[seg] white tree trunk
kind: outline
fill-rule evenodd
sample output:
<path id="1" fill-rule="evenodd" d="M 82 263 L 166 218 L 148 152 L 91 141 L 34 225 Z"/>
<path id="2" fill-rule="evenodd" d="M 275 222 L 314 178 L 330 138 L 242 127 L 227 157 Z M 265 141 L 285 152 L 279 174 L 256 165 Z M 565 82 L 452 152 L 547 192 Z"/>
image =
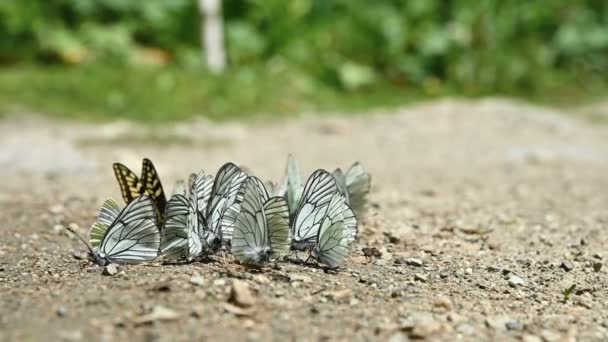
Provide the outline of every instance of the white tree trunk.
<path id="1" fill-rule="evenodd" d="M 199 0 L 199 6 L 202 18 L 201 31 L 202 43 L 203 51 L 202 55 L 208 67 L 212 72 L 220 73 L 226 68 L 226 59 L 224 47 L 222 10 L 221 5 L 221 0 Z"/>

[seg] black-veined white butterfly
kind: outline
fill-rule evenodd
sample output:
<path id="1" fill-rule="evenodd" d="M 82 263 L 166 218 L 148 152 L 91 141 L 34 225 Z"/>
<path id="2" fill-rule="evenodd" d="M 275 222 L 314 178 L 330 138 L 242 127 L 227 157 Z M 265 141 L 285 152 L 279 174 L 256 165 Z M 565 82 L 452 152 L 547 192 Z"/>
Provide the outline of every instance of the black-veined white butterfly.
<path id="1" fill-rule="evenodd" d="M 292 240 L 291 249 L 298 251 L 308 250 L 315 246 L 317 237 L 321 223 L 327 213 L 328 208 L 332 197 L 338 190 L 334 177 L 325 170 L 319 169 L 308 178 L 291 224 L 291 236 Z"/>
<path id="2" fill-rule="evenodd" d="M 90 245 L 72 229 L 68 227 L 69 231 L 76 235 L 88 248 L 90 256 L 96 264 L 103 266 L 112 263 L 126 263 L 133 264 L 152 261 L 157 257 L 160 241 L 160 234 L 157 224 L 156 208 L 152 199 L 146 196 L 141 196 L 133 199 L 122 211 L 114 199 L 107 199 L 104 203 L 97 220 L 90 230 Z"/>
<path id="3" fill-rule="evenodd" d="M 214 252 L 220 249 L 223 244 L 229 244 L 232 236 L 232 229 L 233 223 L 236 218 L 232 212 L 227 214 L 228 209 L 234 204 L 237 199 L 238 191 L 247 176 L 239 167 L 232 163 L 226 163 L 220 169 L 216 175 L 211 193 L 211 197 L 205 209 L 204 221 L 205 223 L 200 236 L 206 250 Z"/>
<path id="4" fill-rule="evenodd" d="M 210 196 L 213 178 L 202 171 L 197 175 L 191 176 L 189 183 L 190 192 L 187 198 L 181 189 L 181 185 L 177 187 L 177 193 L 172 196 L 169 201 L 167 207 L 165 226 L 161 234 L 161 239 L 160 252 L 165 259 L 174 260 L 184 259 L 190 262 L 202 252 L 202 243 L 200 237 L 201 231 L 204 226 L 204 222 L 203 217 L 200 213 L 201 207 L 205 208 Z"/>
<path id="5" fill-rule="evenodd" d="M 317 237 L 316 244 L 312 250 L 311 255 L 319 262 L 326 265 L 331 268 L 336 268 L 343 262 L 350 252 L 350 246 L 355 239 L 357 232 L 357 220 L 352 210 L 348 205 L 344 196 L 337 191 L 331 198 L 327 212 L 321 223 Z"/>
<path id="6" fill-rule="evenodd" d="M 236 218 L 233 227 L 233 232 L 231 244 L 231 252 L 237 260 L 246 265 L 259 266 L 272 258 L 276 258 L 289 252 L 289 213 L 286 199 L 280 196 L 270 197 L 263 183 L 256 177 L 250 176 L 243 183 L 238 195 L 238 205 L 231 206 L 229 210 Z"/>
<path id="7" fill-rule="evenodd" d="M 286 197 L 289 208 L 290 217 L 293 217 L 300 199 L 302 195 L 303 187 L 299 165 L 293 155 L 289 154 L 284 178 L 282 183 L 280 185 L 276 185 L 269 181 L 269 194 Z"/>
<path id="8" fill-rule="evenodd" d="M 113 168 L 115 175 L 120 187 L 122 196 L 124 200 L 127 204 L 140 196 L 145 195 L 149 197 L 153 200 L 157 210 L 157 214 L 159 222 L 163 222 L 167 201 L 159 176 L 152 162 L 148 158 L 143 158 L 141 176 L 139 177 L 127 167 L 120 163 L 114 163 Z"/>
<path id="9" fill-rule="evenodd" d="M 347 204 L 349 204 L 358 218 L 361 219 L 364 217 L 367 207 L 367 197 L 371 188 L 371 177 L 365 170 L 359 162 L 355 162 L 345 174 L 340 168 L 336 169 L 333 173 L 340 191 L 346 198 Z"/>

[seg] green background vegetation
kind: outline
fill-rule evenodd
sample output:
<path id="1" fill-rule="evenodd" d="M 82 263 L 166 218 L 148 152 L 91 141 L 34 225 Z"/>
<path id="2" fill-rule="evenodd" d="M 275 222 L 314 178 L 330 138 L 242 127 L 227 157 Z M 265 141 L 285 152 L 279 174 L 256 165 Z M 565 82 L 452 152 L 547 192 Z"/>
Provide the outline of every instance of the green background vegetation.
<path id="1" fill-rule="evenodd" d="M 608 2 L 593 0 L 502 1 L 498 0 L 436 0 L 414 1 L 390 0 L 223 0 L 229 68 L 225 74 L 213 75 L 205 70 L 200 51 L 200 17 L 196 0 L 29 0 L 0 2 L 0 110 L 4 112 L 32 110 L 70 117 L 97 119 L 124 117 L 155 122 L 201 115 L 216 119 L 248 117 L 252 114 L 279 115 L 320 110 L 352 110 L 403 104 L 415 99 L 445 95 L 472 96 L 506 94 L 566 102 L 603 94 L 608 57 Z"/>

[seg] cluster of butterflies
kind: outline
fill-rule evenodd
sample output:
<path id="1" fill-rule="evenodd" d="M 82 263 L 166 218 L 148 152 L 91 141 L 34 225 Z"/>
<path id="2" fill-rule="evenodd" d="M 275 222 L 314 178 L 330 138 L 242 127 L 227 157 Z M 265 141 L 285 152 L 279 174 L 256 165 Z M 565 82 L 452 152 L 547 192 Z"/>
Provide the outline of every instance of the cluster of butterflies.
<path id="1" fill-rule="evenodd" d="M 235 164 L 227 163 L 220 168 L 215 177 L 202 171 L 189 177 L 188 182 L 178 181 L 171 197 L 167 200 L 156 169 L 149 159 L 143 159 L 142 174 L 140 178 L 123 164 L 114 163 L 114 172 L 127 205 L 123 208 L 112 198 L 107 199 L 89 233 L 90 244 L 70 229 L 87 247 L 91 260 L 102 266 L 112 263 L 134 263 L 150 262 L 158 257 L 173 262 L 187 262 L 226 250 L 243 265 L 258 267 L 265 263 L 293 256 L 299 251 L 308 252 L 308 257 L 331 268 L 336 268 L 345 260 L 358 233 L 358 221 L 365 213 L 367 196 L 370 190 L 371 176 L 356 162 L 346 173 L 338 169 L 332 173 L 319 169 L 311 174 L 304 186 L 296 160 L 289 155 L 285 178 L 281 184 L 265 183 L 253 175 L 249 175 Z"/>

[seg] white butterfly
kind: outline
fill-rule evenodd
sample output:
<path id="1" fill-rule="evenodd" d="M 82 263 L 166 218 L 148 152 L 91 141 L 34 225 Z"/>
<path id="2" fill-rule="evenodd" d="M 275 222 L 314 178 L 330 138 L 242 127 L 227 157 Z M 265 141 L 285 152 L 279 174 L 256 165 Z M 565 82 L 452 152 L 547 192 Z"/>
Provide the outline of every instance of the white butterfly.
<path id="1" fill-rule="evenodd" d="M 331 199 L 327 213 L 322 222 L 317 236 L 317 240 L 311 254 L 317 261 L 326 265 L 331 268 L 336 268 L 343 262 L 350 252 L 350 246 L 356 237 L 357 231 L 357 220 L 351 208 L 346 203 L 345 198 L 341 193 L 336 192 Z"/>
<path id="2" fill-rule="evenodd" d="M 232 163 L 226 163 L 219 170 L 214 181 L 211 193 L 211 198 L 204 212 L 205 224 L 201 232 L 200 237 L 203 241 L 205 250 L 212 252 L 219 250 L 223 244 L 229 244 L 232 236 L 232 231 L 233 223 L 236 218 L 230 214 L 226 215 L 228 209 L 234 204 L 237 199 L 238 190 L 247 176 L 239 167 Z"/>
<path id="3" fill-rule="evenodd" d="M 198 175 L 194 174 L 190 176 L 189 186 L 190 190 L 189 197 L 182 193 L 175 193 L 170 199 L 167 205 L 165 224 L 161 237 L 160 253 L 167 259 L 172 260 L 185 259 L 190 262 L 202 252 L 202 243 L 200 237 L 200 233 L 204 226 L 204 222 L 203 218 L 200 214 L 201 210 L 200 205 L 206 206 L 210 196 L 212 181 L 212 177 L 201 171 Z"/>
<path id="4" fill-rule="evenodd" d="M 326 214 L 332 197 L 338 190 L 334 177 L 326 171 L 321 169 L 316 171 L 308 178 L 294 216 L 291 228 L 292 245 L 290 249 L 298 251 L 308 250 L 315 245 L 321 223 Z"/>
<path id="5" fill-rule="evenodd" d="M 272 258 L 287 254 L 289 250 L 289 214 L 287 202 L 283 197 L 277 196 L 270 198 L 264 185 L 257 177 L 251 176 L 246 179 L 241 188 L 238 196 L 240 203 L 238 207 L 234 205 L 229 209 L 236 217 L 233 228 L 231 252 L 241 263 L 252 266 L 258 266 Z"/>
<path id="6" fill-rule="evenodd" d="M 135 197 L 122 211 L 114 199 L 108 199 L 104 202 L 97 221 L 91 228 L 89 235 L 91 246 L 72 229 L 68 227 L 68 230 L 75 234 L 88 248 L 90 257 L 99 265 L 103 266 L 112 263 L 128 263 L 133 264 L 152 261 L 157 257 L 160 240 L 160 233 L 157 224 L 157 210 L 153 200 L 146 196 Z"/>
<path id="7" fill-rule="evenodd" d="M 289 154 L 287 162 L 286 173 L 282 184 L 278 186 L 270 182 L 270 194 L 286 197 L 289 208 L 290 217 L 293 217 L 302 194 L 303 188 L 299 166 L 293 155 Z"/>
<path id="8" fill-rule="evenodd" d="M 346 198 L 346 202 L 350 205 L 358 218 L 361 219 L 364 217 L 367 207 L 367 195 L 369 194 L 371 187 L 371 177 L 364 169 L 359 162 L 355 162 L 345 174 L 339 167 L 333 173 L 340 191 Z"/>

